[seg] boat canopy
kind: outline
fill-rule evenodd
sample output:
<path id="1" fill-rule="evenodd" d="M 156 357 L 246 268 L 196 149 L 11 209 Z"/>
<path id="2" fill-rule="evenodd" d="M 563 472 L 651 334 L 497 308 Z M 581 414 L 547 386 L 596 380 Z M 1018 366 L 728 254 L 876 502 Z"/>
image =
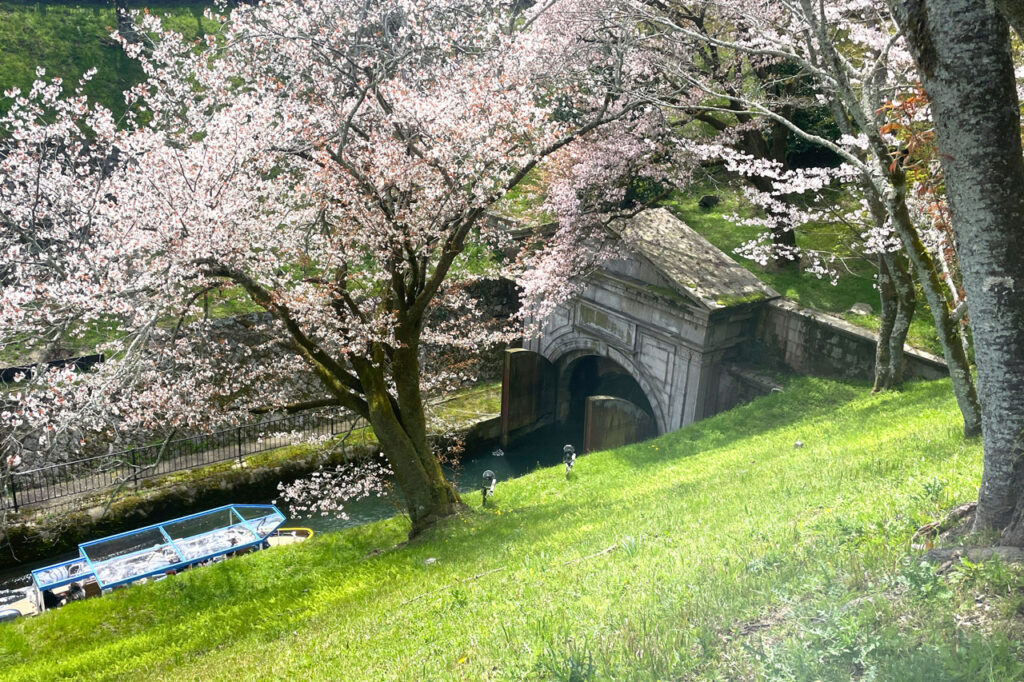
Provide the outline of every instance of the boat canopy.
<path id="1" fill-rule="evenodd" d="M 221 507 L 97 540 L 79 544 L 79 558 L 32 571 L 33 582 L 38 590 L 49 590 L 78 581 L 94 578 L 101 589 L 108 589 L 127 584 L 144 578 L 178 570 L 226 554 L 254 547 L 264 542 L 285 521 L 285 517 L 274 505 L 227 505 Z"/>

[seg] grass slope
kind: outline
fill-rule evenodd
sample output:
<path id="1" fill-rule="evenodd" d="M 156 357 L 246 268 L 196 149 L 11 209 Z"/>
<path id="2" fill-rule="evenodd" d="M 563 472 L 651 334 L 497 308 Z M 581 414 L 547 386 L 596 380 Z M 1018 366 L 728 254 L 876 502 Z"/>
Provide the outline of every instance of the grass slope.
<path id="1" fill-rule="evenodd" d="M 0 93 L 16 86 L 27 92 L 35 78 L 36 66 L 45 67 L 48 76 L 62 77 L 69 92 L 73 90 L 81 76 L 91 67 L 98 68 L 97 74 L 85 89 L 86 94 L 107 106 L 119 117 L 125 109 L 122 92 L 142 81 L 143 73 L 138 63 L 128 58 L 109 36 L 116 23 L 112 2 L 85 0 L 78 2 L 31 2 L 2 0 L 0 6 Z M 210 3 L 198 0 L 159 0 L 154 3 L 128 2 L 132 9 L 146 9 L 155 14 L 166 15 L 165 26 L 190 38 L 201 35 L 213 25 L 203 18 L 203 11 Z M 8 103 L 0 99 L 0 112 L 8 110 Z"/>
<path id="2" fill-rule="evenodd" d="M 408 523 L 398 519 L 315 538 L 302 546 L 258 553 L 2 627 L 0 669 L 3 679 L 542 679 L 868 679 L 1021 679 L 1021 618 L 1024 574 L 999 564 L 961 566 L 941 577 L 917 562 L 908 546 L 915 527 L 976 494 L 982 454 L 979 443 L 964 443 L 948 382 L 910 385 L 901 393 L 870 396 L 865 387 L 801 378 L 779 393 L 650 442 L 581 457 L 570 481 L 555 467 L 499 485 L 494 507 L 472 509 L 437 533 L 402 546 Z"/>

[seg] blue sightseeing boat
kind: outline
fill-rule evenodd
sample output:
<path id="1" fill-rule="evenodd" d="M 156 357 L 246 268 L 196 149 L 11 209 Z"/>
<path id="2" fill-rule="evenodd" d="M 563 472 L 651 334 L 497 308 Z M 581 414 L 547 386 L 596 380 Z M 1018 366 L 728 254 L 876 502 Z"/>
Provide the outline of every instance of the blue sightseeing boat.
<path id="1" fill-rule="evenodd" d="M 313 534 L 307 529 L 281 529 L 286 517 L 273 505 L 228 505 L 81 544 L 78 558 L 32 571 L 32 584 L 28 598 L 32 612 L 40 612 L 71 600 L 97 595 L 147 579 L 159 579 L 185 569 L 256 549 L 302 541 Z"/>

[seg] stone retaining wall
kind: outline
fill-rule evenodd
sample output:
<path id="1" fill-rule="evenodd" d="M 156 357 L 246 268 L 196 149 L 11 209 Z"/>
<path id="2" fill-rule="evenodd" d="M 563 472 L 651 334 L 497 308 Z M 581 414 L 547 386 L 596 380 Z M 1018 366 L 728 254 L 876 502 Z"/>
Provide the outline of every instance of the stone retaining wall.
<path id="1" fill-rule="evenodd" d="M 765 306 L 757 333 L 757 339 L 762 348 L 762 353 L 800 374 L 820 375 L 867 381 L 873 381 L 877 334 L 855 326 L 835 316 L 801 308 L 791 301 L 773 300 Z M 948 376 L 946 365 L 941 358 L 920 350 L 906 347 L 906 378 L 937 379 Z"/>

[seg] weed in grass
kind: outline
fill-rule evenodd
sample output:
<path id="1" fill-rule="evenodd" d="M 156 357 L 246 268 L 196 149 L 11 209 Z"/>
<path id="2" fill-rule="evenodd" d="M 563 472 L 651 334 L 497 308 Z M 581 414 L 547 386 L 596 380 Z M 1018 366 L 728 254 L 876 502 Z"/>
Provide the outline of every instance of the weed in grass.
<path id="1" fill-rule="evenodd" d="M 454 586 L 449 591 L 449 595 L 450 599 L 449 603 L 449 607 L 453 609 L 461 609 L 467 606 L 469 602 L 469 597 L 467 592 L 459 586 Z"/>
<path id="2" fill-rule="evenodd" d="M 642 537 L 626 536 L 619 541 L 618 546 L 624 555 L 630 557 L 636 556 L 640 548 Z"/>
<path id="3" fill-rule="evenodd" d="M 564 682 L 586 682 L 595 678 L 597 670 L 592 653 L 588 647 L 586 641 L 579 642 L 571 636 L 567 636 L 546 647 L 537 664 L 538 671 L 542 673 L 546 679 Z"/>
<path id="4" fill-rule="evenodd" d="M 908 559 L 905 563 L 900 573 L 899 582 L 907 588 L 910 594 L 925 600 L 935 598 L 946 600 L 952 596 L 946 582 L 936 571 L 935 566 L 927 562 Z"/>
<path id="5" fill-rule="evenodd" d="M 920 499 L 925 499 L 936 504 L 941 504 L 946 502 L 946 483 L 935 476 L 922 484 L 922 493 Z"/>

